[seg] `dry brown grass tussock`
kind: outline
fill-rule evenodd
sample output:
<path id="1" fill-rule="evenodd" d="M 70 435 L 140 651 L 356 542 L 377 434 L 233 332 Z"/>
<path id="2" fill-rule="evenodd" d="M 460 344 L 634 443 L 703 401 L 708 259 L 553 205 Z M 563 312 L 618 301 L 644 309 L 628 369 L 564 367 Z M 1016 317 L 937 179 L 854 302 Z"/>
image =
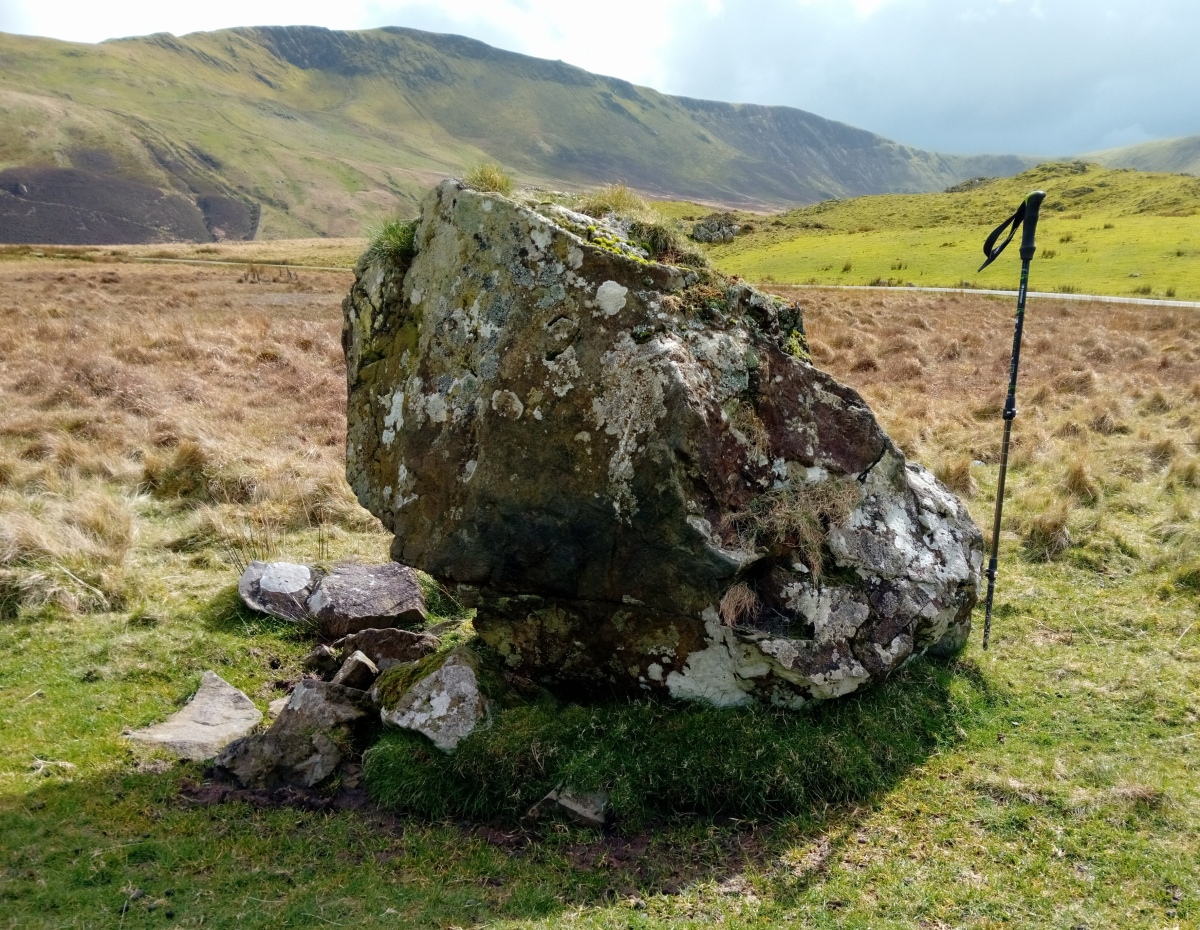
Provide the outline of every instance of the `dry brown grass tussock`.
<path id="1" fill-rule="evenodd" d="M 1169 510 L 1172 495 L 1184 494 L 1195 500 L 1200 436 L 1194 426 L 1200 394 L 1200 313 L 1115 304 L 1033 299 L 1028 306 L 1010 464 L 1010 505 L 1006 509 L 1006 527 L 1025 541 L 1030 556 L 1058 558 L 1069 552 L 1104 551 L 1094 564 L 1104 565 L 1111 554 L 1134 550 L 1128 540 L 1146 537 L 1146 521 Z M 974 480 L 988 490 L 972 502 L 977 521 L 984 525 L 990 517 L 1012 338 L 1013 299 L 970 294 L 943 295 L 830 291 L 772 288 L 802 303 L 814 362 L 860 391 L 904 453 L 932 465 L 941 480 L 968 497 Z M 1175 536 L 1163 558 L 1179 565 L 1188 558 L 1185 545 Z M 985 462 L 985 468 L 970 468 L 972 459 Z"/>
<path id="2" fill-rule="evenodd" d="M 233 544 L 249 527 L 278 526 L 280 531 L 320 525 L 367 531 L 377 524 L 354 500 L 343 478 L 345 384 L 340 342 L 340 302 L 351 275 L 301 271 L 249 286 L 238 268 L 139 265 L 97 266 L 44 261 L 0 263 L 0 471 L 0 598 L 8 612 L 50 604 L 69 611 L 108 610 L 133 597 L 128 564 L 134 549 L 162 545 L 163 531 L 141 534 L 139 528 L 167 521 L 166 540 L 184 537 L 205 512 L 216 552 Z"/>

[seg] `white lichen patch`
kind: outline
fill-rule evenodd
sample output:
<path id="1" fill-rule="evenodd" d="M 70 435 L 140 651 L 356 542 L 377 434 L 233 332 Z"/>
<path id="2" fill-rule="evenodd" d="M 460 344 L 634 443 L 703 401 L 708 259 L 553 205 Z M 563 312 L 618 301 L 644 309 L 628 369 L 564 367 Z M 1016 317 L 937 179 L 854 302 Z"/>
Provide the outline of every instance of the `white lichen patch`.
<path id="1" fill-rule="evenodd" d="M 534 226 L 530 232 L 530 237 L 533 244 L 538 251 L 545 251 L 549 246 L 553 238 L 553 233 L 551 228 L 547 226 Z"/>
<path id="2" fill-rule="evenodd" d="M 422 733 L 439 749 L 449 753 L 487 717 L 487 704 L 480 690 L 474 670 L 456 655 L 451 655 L 441 667 L 414 685 L 393 707 L 380 709 L 383 723 Z"/>
<path id="3" fill-rule="evenodd" d="M 626 305 L 627 288 L 612 280 L 607 280 L 598 287 L 596 294 L 596 304 L 606 316 L 613 316 L 620 312 Z"/>
<path id="4" fill-rule="evenodd" d="M 609 488 L 617 515 L 627 517 L 636 511 L 637 503 L 631 487 L 637 457 L 644 448 L 644 438 L 654 430 L 656 422 L 665 415 L 664 396 L 664 377 L 656 364 L 656 355 L 662 350 L 653 343 L 640 348 L 626 332 L 621 339 L 602 359 L 603 369 L 602 384 L 592 403 L 592 414 L 598 428 L 617 440 L 608 467 Z"/>
<path id="5" fill-rule="evenodd" d="M 710 382 L 710 388 L 717 402 L 721 404 L 745 391 L 749 384 L 749 373 L 746 362 L 749 351 L 749 340 L 744 333 L 689 331 L 687 335 L 689 348 L 692 354 L 702 365 Z"/>
<path id="6" fill-rule="evenodd" d="M 666 676 L 666 686 L 672 697 L 679 700 L 697 701 L 720 707 L 742 706 L 751 702 L 751 685 L 734 671 L 739 664 L 737 646 L 728 639 L 728 631 L 722 626 L 716 608 L 709 606 L 703 615 L 710 644 L 705 649 L 691 652 L 682 670 L 673 670 Z"/>
<path id="7" fill-rule="evenodd" d="M 426 396 L 425 401 L 426 414 L 431 421 L 435 423 L 445 423 L 448 417 L 448 407 L 445 396 L 440 393 L 437 393 Z"/>
<path id="8" fill-rule="evenodd" d="M 575 386 L 574 382 L 582 376 L 574 347 L 569 347 L 552 359 L 543 360 L 543 364 L 549 373 L 544 386 L 559 398 L 565 397 Z"/>
<path id="9" fill-rule="evenodd" d="M 382 444 L 388 447 L 392 445 L 397 431 L 404 427 L 403 408 L 406 393 L 398 389 L 392 393 L 389 412 L 384 416 L 384 428 L 381 434 Z"/>
<path id="10" fill-rule="evenodd" d="M 492 395 L 491 401 L 492 409 L 501 416 L 513 420 L 519 420 L 524 411 L 524 406 L 518 396 L 510 390 L 495 390 Z"/>

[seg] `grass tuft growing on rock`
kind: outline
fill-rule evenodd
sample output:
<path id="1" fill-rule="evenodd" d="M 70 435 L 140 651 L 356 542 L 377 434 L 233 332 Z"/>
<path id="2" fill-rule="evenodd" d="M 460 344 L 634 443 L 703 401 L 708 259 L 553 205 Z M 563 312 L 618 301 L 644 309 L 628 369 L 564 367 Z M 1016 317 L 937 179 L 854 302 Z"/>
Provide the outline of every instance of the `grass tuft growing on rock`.
<path id="1" fill-rule="evenodd" d="M 416 253 L 416 221 L 393 220 L 386 223 L 373 234 L 365 255 L 369 261 L 386 260 L 399 265 L 406 265 Z"/>
<path id="2" fill-rule="evenodd" d="M 608 215 L 615 215 L 635 220 L 648 219 L 652 222 L 659 218 L 646 199 L 627 186 L 624 182 L 620 182 L 603 186 L 585 193 L 580 196 L 576 204 L 578 211 L 596 218 L 602 218 Z"/>
<path id="3" fill-rule="evenodd" d="M 799 476 L 793 476 L 791 482 L 783 487 L 765 493 L 754 499 L 746 510 L 727 515 L 724 525 L 734 531 L 742 548 L 753 550 L 762 544 L 787 548 L 797 552 L 816 578 L 820 578 L 824 569 L 823 545 L 828 528 L 843 521 L 863 497 L 861 487 L 854 478 L 836 479 L 807 483 Z"/>
<path id="4" fill-rule="evenodd" d="M 480 192 L 492 192 L 507 196 L 512 193 L 514 186 L 513 178 L 502 166 L 493 162 L 484 162 L 473 166 L 466 174 L 463 179 L 464 183 Z"/>

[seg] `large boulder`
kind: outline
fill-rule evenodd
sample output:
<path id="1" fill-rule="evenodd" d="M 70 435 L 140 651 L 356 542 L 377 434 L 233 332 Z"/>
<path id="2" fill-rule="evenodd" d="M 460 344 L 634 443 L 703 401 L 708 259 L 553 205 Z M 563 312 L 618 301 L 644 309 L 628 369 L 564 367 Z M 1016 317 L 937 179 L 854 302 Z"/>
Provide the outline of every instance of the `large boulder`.
<path id="1" fill-rule="evenodd" d="M 423 202 L 413 258 L 364 257 L 344 306 L 344 340 L 349 382 L 347 475 L 360 501 L 394 533 L 393 559 L 426 570 L 477 609 L 475 629 L 514 671 L 561 690 L 599 692 L 647 690 L 724 705 L 760 699 L 790 706 L 847 693 L 892 671 L 916 652 L 962 642 L 971 620 L 982 557 L 982 537 L 959 500 L 891 443 L 860 396 L 808 362 L 800 308 L 708 271 L 657 264 L 609 225 L 586 226 L 562 209 L 527 205 L 445 181 Z"/>

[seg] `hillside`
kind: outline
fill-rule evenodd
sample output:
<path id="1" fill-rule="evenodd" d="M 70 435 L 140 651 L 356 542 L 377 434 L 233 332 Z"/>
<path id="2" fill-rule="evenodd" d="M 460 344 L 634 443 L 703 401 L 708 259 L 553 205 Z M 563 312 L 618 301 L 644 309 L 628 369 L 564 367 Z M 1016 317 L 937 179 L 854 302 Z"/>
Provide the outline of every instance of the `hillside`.
<path id="1" fill-rule="evenodd" d="M 1090 161 L 1112 168 L 1126 167 L 1146 171 L 1200 174 L 1200 135 L 1153 141 L 1131 146 L 1095 152 L 1085 156 Z"/>
<path id="2" fill-rule="evenodd" d="M 720 269 L 752 279 L 797 284 L 863 285 L 877 283 L 1016 288 L 1016 251 L 981 274 L 982 244 L 989 231 L 1005 218 L 1029 191 L 1041 188 L 1048 192 L 1038 233 L 1039 251 L 1030 280 L 1035 290 L 1200 299 L 1200 179 L 1069 162 L 1043 165 L 1012 178 L 967 183 L 939 194 L 872 196 L 817 204 L 769 218 L 748 217 L 754 228 L 731 243 L 709 248 L 709 256 Z"/>
<path id="3" fill-rule="evenodd" d="M 131 221 L 146 241 L 360 235 L 364 227 L 391 213 L 412 211 L 417 196 L 435 180 L 485 158 L 499 159 L 528 184 L 577 188 L 619 178 L 653 195 L 768 209 L 871 193 L 937 190 L 970 176 L 1013 174 L 1029 164 L 1018 157 L 950 157 L 906 147 L 865 131 L 786 107 L 736 105 L 673 97 L 564 64 L 506 52 L 469 39 L 396 28 L 346 33 L 311 27 L 266 27 L 172 36 L 163 34 L 90 45 L 0 34 L 0 242 L 29 241 L 30 236 L 65 243 L 129 241 Z M 193 205 L 166 218 L 157 207 L 173 194 Z M 112 177 L 127 185 L 116 199 L 102 190 Z M 37 192 L 18 170 L 37 170 Z"/>

